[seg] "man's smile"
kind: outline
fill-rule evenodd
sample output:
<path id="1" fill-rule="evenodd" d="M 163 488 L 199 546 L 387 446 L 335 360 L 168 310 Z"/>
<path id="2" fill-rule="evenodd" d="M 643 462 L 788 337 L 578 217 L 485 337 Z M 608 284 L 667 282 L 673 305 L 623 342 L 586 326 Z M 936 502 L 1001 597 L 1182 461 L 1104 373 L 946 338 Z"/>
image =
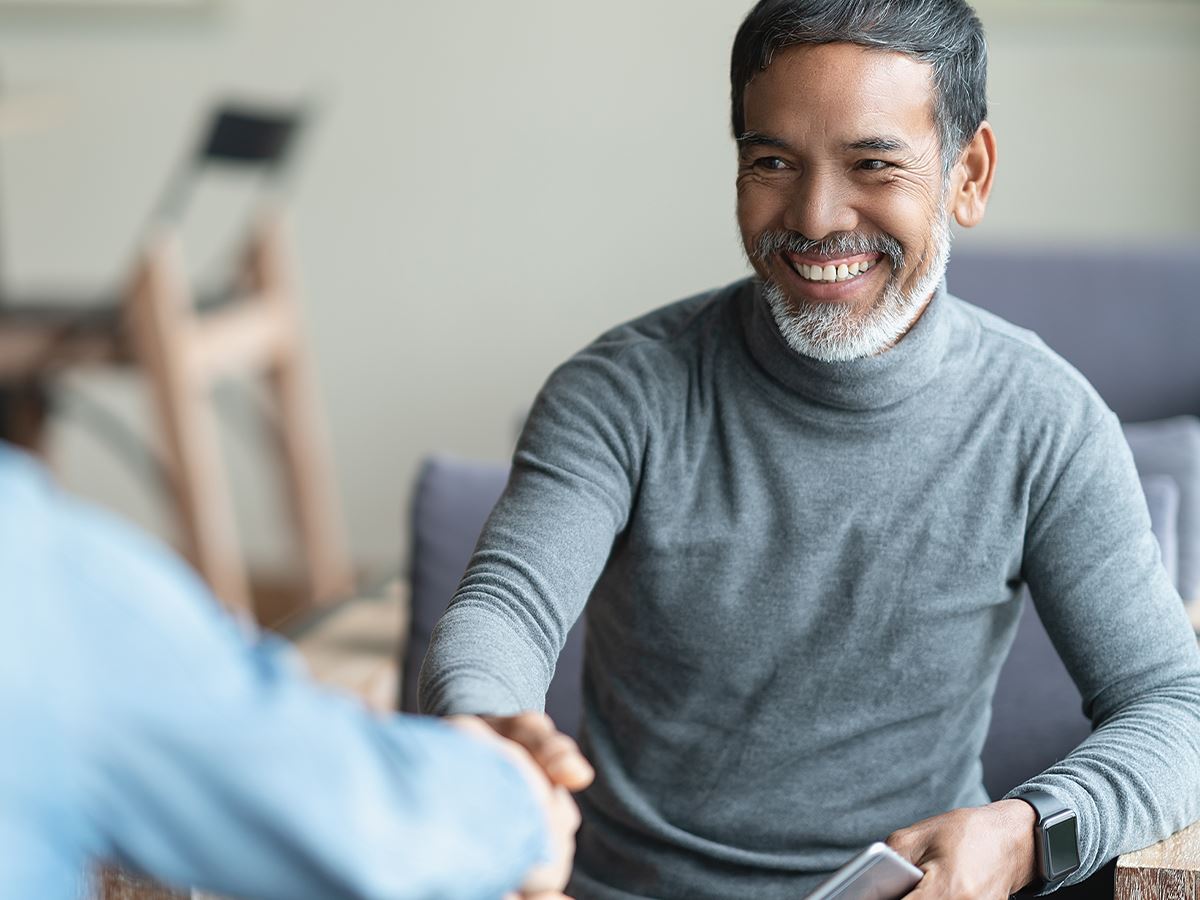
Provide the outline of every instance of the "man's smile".
<path id="1" fill-rule="evenodd" d="M 792 283 L 789 292 L 807 300 L 819 302 L 844 302 L 859 298 L 861 289 L 876 287 L 876 276 L 869 273 L 882 271 L 887 267 L 880 265 L 884 254 L 872 252 L 834 258 L 818 254 L 798 254 L 785 251 L 779 254 Z"/>
<path id="2" fill-rule="evenodd" d="M 799 254 L 786 252 L 783 254 L 794 270 L 807 280 L 818 282 L 845 281 L 865 272 L 879 260 L 881 254 L 874 252 L 842 257 L 830 257 L 819 254 Z"/>

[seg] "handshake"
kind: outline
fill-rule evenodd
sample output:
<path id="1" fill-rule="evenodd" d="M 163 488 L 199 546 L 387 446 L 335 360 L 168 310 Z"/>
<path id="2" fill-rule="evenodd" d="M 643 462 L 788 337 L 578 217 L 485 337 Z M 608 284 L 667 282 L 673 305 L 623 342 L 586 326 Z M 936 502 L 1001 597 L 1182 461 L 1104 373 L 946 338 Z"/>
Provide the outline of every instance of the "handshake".
<path id="1" fill-rule="evenodd" d="M 492 747 L 511 761 L 527 780 L 544 813 L 552 850 L 552 859 L 528 872 L 518 894 L 511 895 L 505 900 L 560 900 L 571 872 L 575 848 L 574 837 L 580 823 L 579 811 L 570 794 L 585 789 L 593 780 L 594 772 L 573 739 L 558 731 L 549 717 L 542 713 L 528 712 L 512 716 L 498 717 L 450 716 L 447 722 Z"/>

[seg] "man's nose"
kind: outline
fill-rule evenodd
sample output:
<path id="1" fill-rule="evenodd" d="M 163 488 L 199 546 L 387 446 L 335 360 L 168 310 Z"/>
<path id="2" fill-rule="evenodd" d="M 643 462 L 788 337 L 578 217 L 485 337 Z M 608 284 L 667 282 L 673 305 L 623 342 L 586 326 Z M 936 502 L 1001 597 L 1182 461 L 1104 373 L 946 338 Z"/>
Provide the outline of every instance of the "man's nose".
<path id="1" fill-rule="evenodd" d="M 787 229 L 799 233 L 812 240 L 819 240 L 833 233 L 854 231 L 858 224 L 858 217 L 851 202 L 853 193 L 831 173 L 809 171 L 796 182 L 794 194 L 787 208 L 784 225 Z"/>

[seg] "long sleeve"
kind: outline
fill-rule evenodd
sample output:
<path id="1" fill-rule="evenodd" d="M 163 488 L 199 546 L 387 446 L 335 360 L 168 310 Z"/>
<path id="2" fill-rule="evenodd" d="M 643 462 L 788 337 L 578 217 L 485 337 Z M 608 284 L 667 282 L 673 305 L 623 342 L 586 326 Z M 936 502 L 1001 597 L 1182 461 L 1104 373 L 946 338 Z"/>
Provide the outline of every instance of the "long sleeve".
<path id="1" fill-rule="evenodd" d="M 6 725 L 24 736 L 32 803 L 10 828 L 35 833 L 40 818 L 51 841 L 71 838 L 86 854 L 114 858 L 171 883 L 260 898 L 494 898 L 513 888 L 546 850 L 545 825 L 523 776 L 486 746 L 436 721 L 376 717 L 349 699 L 322 690 L 303 677 L 282 641 L 248 636 L 224 613 L 185 567 L 154 543 L 96 511 L 29 486 L 32 467 L 0 454 L 0 570 L 4 571 L 6 618 L 17 625 L 3 641 L 7 684 L 23 682 L 30 692 L 0 694 Z"/>
<path id="2" fill-rule="evenodd" d="M 1129 451 L 1114 416 L 1106 413 L 1063 463 L 1039 510 L 1031 520 L 1027 538 L 1026 576 L 1041 618 L 1084 699 L 1084 710 L 1096 726 L 1092 735 L 1062 761 L 1010 793 L 1009 797 L 1037 787 L 1054 795 L 1077 811 L 1082 869 L 1069 882 L 1081 880 L 1112 857 L 1157 841 L 1200 817 L 1200 655 L 1180 599 L 1164 571 Z"/>
<path id="3" fill-rule="evenodd" d="M 436 628 L 421 673 L 420 700 L 422 711 L 443 714 L 462 712 L 505 714 L 541 707 L 567 632 L 580 614 L 620 532 L 628 520 L 645 441 L 645 412 L 635 377 L 617 361 L 601 353 L 583 353 L 556 371 L 538 397 L 518 445 L 509 484 L 487 523 L 463 579 L 447 611 Z"/>

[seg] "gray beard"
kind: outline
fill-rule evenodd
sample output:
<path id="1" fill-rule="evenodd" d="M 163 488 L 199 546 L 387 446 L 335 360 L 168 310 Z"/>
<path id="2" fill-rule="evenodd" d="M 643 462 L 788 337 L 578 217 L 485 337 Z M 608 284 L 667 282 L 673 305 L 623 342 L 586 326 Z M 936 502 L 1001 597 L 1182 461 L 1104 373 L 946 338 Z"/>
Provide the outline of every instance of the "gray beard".
<path id="1" fill-rule="evenodd" d="M 878 355 L 896 344 L 912 326 L 922 311 L 926 301 L 943 278 L 948 261 L 952 237 L 949 216 L 943 214 L 934 229 L 933 254 L 925 273 L 908 293 L 900 287 L 900 273 L 893 270 L 881 296 L 871 309 L 860 313 L 847 305 L 827 303 L 798 305 L 791 300 L 773 280 L 764 282 L 764 295 L 781 334 L 788 346 L 799 354 L 825 362 L 845 361 Z"/>

